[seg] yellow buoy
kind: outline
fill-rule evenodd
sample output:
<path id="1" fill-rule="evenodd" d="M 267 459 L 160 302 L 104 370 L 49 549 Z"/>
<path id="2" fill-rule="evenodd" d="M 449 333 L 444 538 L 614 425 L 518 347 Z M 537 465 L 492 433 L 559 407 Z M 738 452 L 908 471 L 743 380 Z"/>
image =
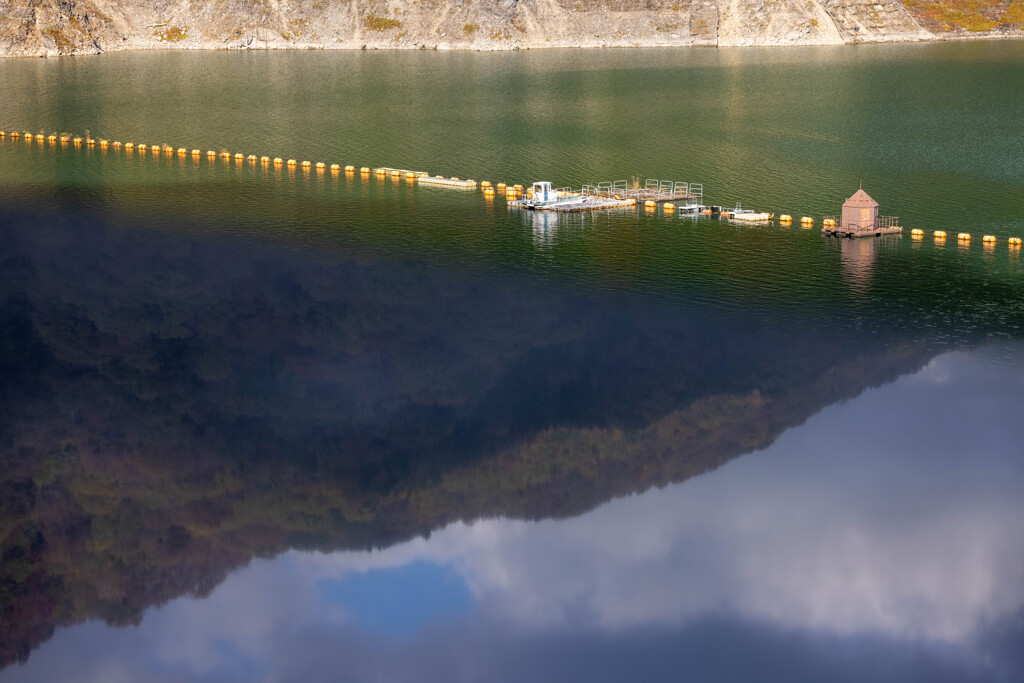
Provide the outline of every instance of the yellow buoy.
<path id="1" fill-rule="evenodd" d="M 346 173 L 352 172 L 356 171 L 354 165 L 345 165 L 344 169 Z"/>
<path id="2" fill-rule="evenodd" d="M 1008 238 L 1008 243 L 1012 245 L 1019 245 L 1023 242 L 1022 241 L 1020 237 L 1012 237 Z"/>
<path id="3" fill-rule="evenodd" d="M 279 157 L 275 157 L 273 160 L 273 164 L 276 166 L 281 166 L 283 163 L 283 159 Z"/>
<path id="4" fill-rule="evenodd" d="M 119 141 L 114 141 L 111 143 L 114 149 L 119 149 L 122 147 L 122 143 Z"/>
<path id="5" fill-rule="evenodd" d="M 129 141 L 125 143 L 125 149 L 130 151 L 134 149 L 134 143 Z"/>
<path id="6" fill-rule="evenodd" d="M 137 149 L 140 153 L 144 153 L 146 152 L 148 148 L 146 144 L 145 143 L 141 143 L 137 145 Z"/>
<path id="7" fill-rule="evenodd" d="M 294 159 L 288 159 L 286 163 L 288 167 L 294 167 L 297 165 L 297 161 Z"/>
<path id="8" fill-rule="evenodd" d="M 33 134 L 31 133 L 25 133 L 25 137 L 24 135 L 26 141 L 32 141 L 33 139 Z"/>
<path id="9" fill-rule="evenodd" d="M 933 234 L 934 238 L 939 239 L 944 239 L 948 236 L 947 235 L 946 231 L 941 230 L 937 230 L 933 232 Z"/>
<path id="10" fill-rule="evenodd" d="M 6 137 L 6 132 L 2 130 L 0 130 L 0 139 L 2 139 Z"/>
<path id="11" fill-rule="evenodd" d="M 240 162 L 244 160 L 245 159 L 245 155 L 241 153 L 235 153 L 234 158 L 236 162 Z"/>
<path id="12" fill-rule="evenodd" d="M 301 162 L 301 167 L 304 169 L 309 169 L 311 166 L 311 162 L 305 160 Z"/>
<path id="13" fill-rule="evenodd" d="M 253 154 L 251 154 L 247 156 L 246 160 L 251 163 L 255 163 L 257 160 L 257 156 Z"/>
<path id="14" fill-rule="evenodd" d="M 72 141 L 74 145 L 79 146 L 80 146 L 82 142 L 82 138 L 80 137 L 74 137 Z"/>
<path id="15" fill-rule="evenodd" d="M 191 152 L 191 156 L 195 158 L 199 158 L 201 155 L 201 150 L 197 149 L 192 149 Z"/>
<path id="16" fill-rule="evenodd" d="M 334 172 L 340 172 L 341 168 L 341 166 L 340 165 L 336 163 L 332 163 L 330 167 L 331 171 Z"/>
<path id="17" fill-rule="evenodd" d="M 363 166 L 365 167 L 360 167 L 360 173 L 363 174 L 368 174 L 370 173 L 370 169 L 371 168 Z"/>
<path id="18" fill-rule="evenodd" d="M 649 209 L 653 209 L 657 206 L 657 202 L 652 200 L 646 200 L 644 203 L 645 208 Z"/>
<path id="19" fill-rule="evenodd" d="M 261 155 L 260 160 L 261 165 L 267 165 L 270 163 L 271 159 L 267 156 L 262 156 Z"/>
<path id="20" fill-rule="evenodd" d="M 70 135 L 64 134 L 60 136 L 60 142 L 62 143 L 66 143 L 70 141 L 71 137 Z"/>
<path id="21" fill-rule="evenodd" d="M 86 139 L 86 144 L 91 147 L 96 145 L 96 140 L 90 137 Z M 37 136 L 41 142 L 42 136 Z"/>
<path id="22" fill-rule="evenodd" d="M 489 181 L 483 180 L 484 181 L 480 181 L 480 186 L 485 188 L 487 187 L 491 187 L 491 183 Z"/>
<path id="23" fill-rule="evenodd" d="M 803 216 L 801 219 L 801 223 L 809 224 L 813 224 L 814 223 L 814 219 L 813 217 Z"/>
<path id="24" fill-rule="evenodd" d="M 675 207 L 674 203 L 668 202 L 662 205 L 662 207 L 664 212 L 674 212 L 675 208 Z"/>
<path id="25" fill-rule="evenodd" d="M 992 235 L 984 235 L 983 238 L 983 242 L 990 243 L 995 243 L 997 240 L 996 236 Z"/>
<path id="26" fill-rule="evenodd" d="M 56 143 L 57 139 L 57 135 L 56 134 L 52 134 L 48 136 L 48 142 L 52 143 Z"/>
<path id="27" fill-rule="evenodd" d="M 506 184 L 502 182 L 498 182 L 500 183 L 497 183 L 496 187 L 499 191 L 504 190 L 507 188 Z"/>
<path id="28" fill-rule="evenodd" d="M 914 237 L 919 237 L 923 236 L 924 232 L 922 229 L 912 229 L 910 234 Z"/>
<path id="29" fill-rule="evenodd" d="M 185 148 L 178 148 L 177 153 L 180 156 L 187 156 L 189 151 Z"/>
<path id="30" fill-rule="evenodd" d="M 781 214 L 779 220 L 783 223 L 787 223 L 792 221 L 792 216 L 788 214 Z"/>
<path id="31" fill-rule="evenodd" d="M 12 131 L 11 134 L 12 139 L 18 139 L 20 136 L 20 134 L 16 131 Z"/>
<path id="32" fill-rule="evenodd" d="M 971 234 L 962 232 L 958 234 L 957 239 L 961 241 L 970 241 L 971 239 Z"/>
<path id="33" fill-rule="evenodd" d="M 323 170 L 326 166 L 324 162 L 316 162 L 315 167 L 318 169 Z"/>

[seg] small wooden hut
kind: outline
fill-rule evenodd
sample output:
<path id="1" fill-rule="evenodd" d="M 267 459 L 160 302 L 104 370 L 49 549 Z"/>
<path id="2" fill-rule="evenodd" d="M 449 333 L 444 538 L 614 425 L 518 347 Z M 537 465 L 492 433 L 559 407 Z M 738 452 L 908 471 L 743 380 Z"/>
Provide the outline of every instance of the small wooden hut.
<path id="1" fill-rule="evenodd" d="M 877 229 L 879 225 L 878 203 L 869 196 L 861 187 L 842 206 L 840 229 L 852 231 L 868 231 Z"/>

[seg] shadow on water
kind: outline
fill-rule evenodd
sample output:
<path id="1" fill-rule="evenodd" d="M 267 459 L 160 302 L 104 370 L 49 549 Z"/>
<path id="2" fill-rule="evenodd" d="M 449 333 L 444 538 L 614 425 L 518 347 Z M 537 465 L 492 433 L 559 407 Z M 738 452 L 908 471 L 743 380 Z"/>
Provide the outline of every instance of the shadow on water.
<path id="1" fill-rule="evenodd" d="M 369 249 L 338 247 L 328 250 L 179 233 L 129 231 L 73 201 L 50 209 L 6 210 L 0 221 L 2 246 L 0 321 L 1 554 L 0 655 L 5 663 L 24 658 L 58 626 L 97 616 L 113 624 L 136 623 L 147 608 L 183 594 L 205 595 L 235 567 L 289 548 L 341 549 L 385 546 L 458 520 L 498 515 L 537 518 L 572 516 L 614 497 L 686 479 L 769 443 L 825 406 L 920 368 L 944 347 L 918 332 L 867 333 L 801 322 L 762 311 L 727 310 L 639 293 L 613 299 L 576 288 L 543 285 L 514 273 L 446 269 L 426 260 L 386 258 Z"/>

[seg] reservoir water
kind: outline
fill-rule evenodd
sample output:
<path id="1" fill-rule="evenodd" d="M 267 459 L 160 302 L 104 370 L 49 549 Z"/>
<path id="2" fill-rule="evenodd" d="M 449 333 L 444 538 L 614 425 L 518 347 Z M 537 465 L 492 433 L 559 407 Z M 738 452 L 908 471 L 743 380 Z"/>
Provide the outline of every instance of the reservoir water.
<path id="1" fill-rule="evenodd" d="M 579 680 L 1014 681 L 1024 677 L 1024 401 L 1024 263 L 1006 238 L 1024 235 L 1024 43 L 1002 42 L 822 48 L 532 51 L 502 54 L 433 52 L 143 53 L 0 62 L 0 130 L 59 133 L 362 166 L 392 166 L 515 184 L 547 179 L 559 187 L 638 177 L 703 183 L 707 202 L 820 218 L 814 229 L 630 211 L 570 215 L 522 214 L 480 194 L 351 176 L 11 140 L 0 143 L 0 681 L 360 680 L 405 681 Z M 859 241 L 822 238 L 818 228 L 860 185 L 907 229 L 903 235 Z"/>

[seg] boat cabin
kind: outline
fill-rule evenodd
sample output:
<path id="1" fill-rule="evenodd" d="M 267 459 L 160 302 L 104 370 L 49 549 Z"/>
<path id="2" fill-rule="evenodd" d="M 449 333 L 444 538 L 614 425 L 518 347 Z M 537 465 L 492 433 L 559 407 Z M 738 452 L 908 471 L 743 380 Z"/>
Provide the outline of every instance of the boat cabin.
<path id="1" fill-rule="evenodd" d="M 534 202 L 546 202 L 556 200 L 556 194 L 552 188 L 552 184 L 546 181 L 534 182 L 532 188 L 532 198 Z"/>

